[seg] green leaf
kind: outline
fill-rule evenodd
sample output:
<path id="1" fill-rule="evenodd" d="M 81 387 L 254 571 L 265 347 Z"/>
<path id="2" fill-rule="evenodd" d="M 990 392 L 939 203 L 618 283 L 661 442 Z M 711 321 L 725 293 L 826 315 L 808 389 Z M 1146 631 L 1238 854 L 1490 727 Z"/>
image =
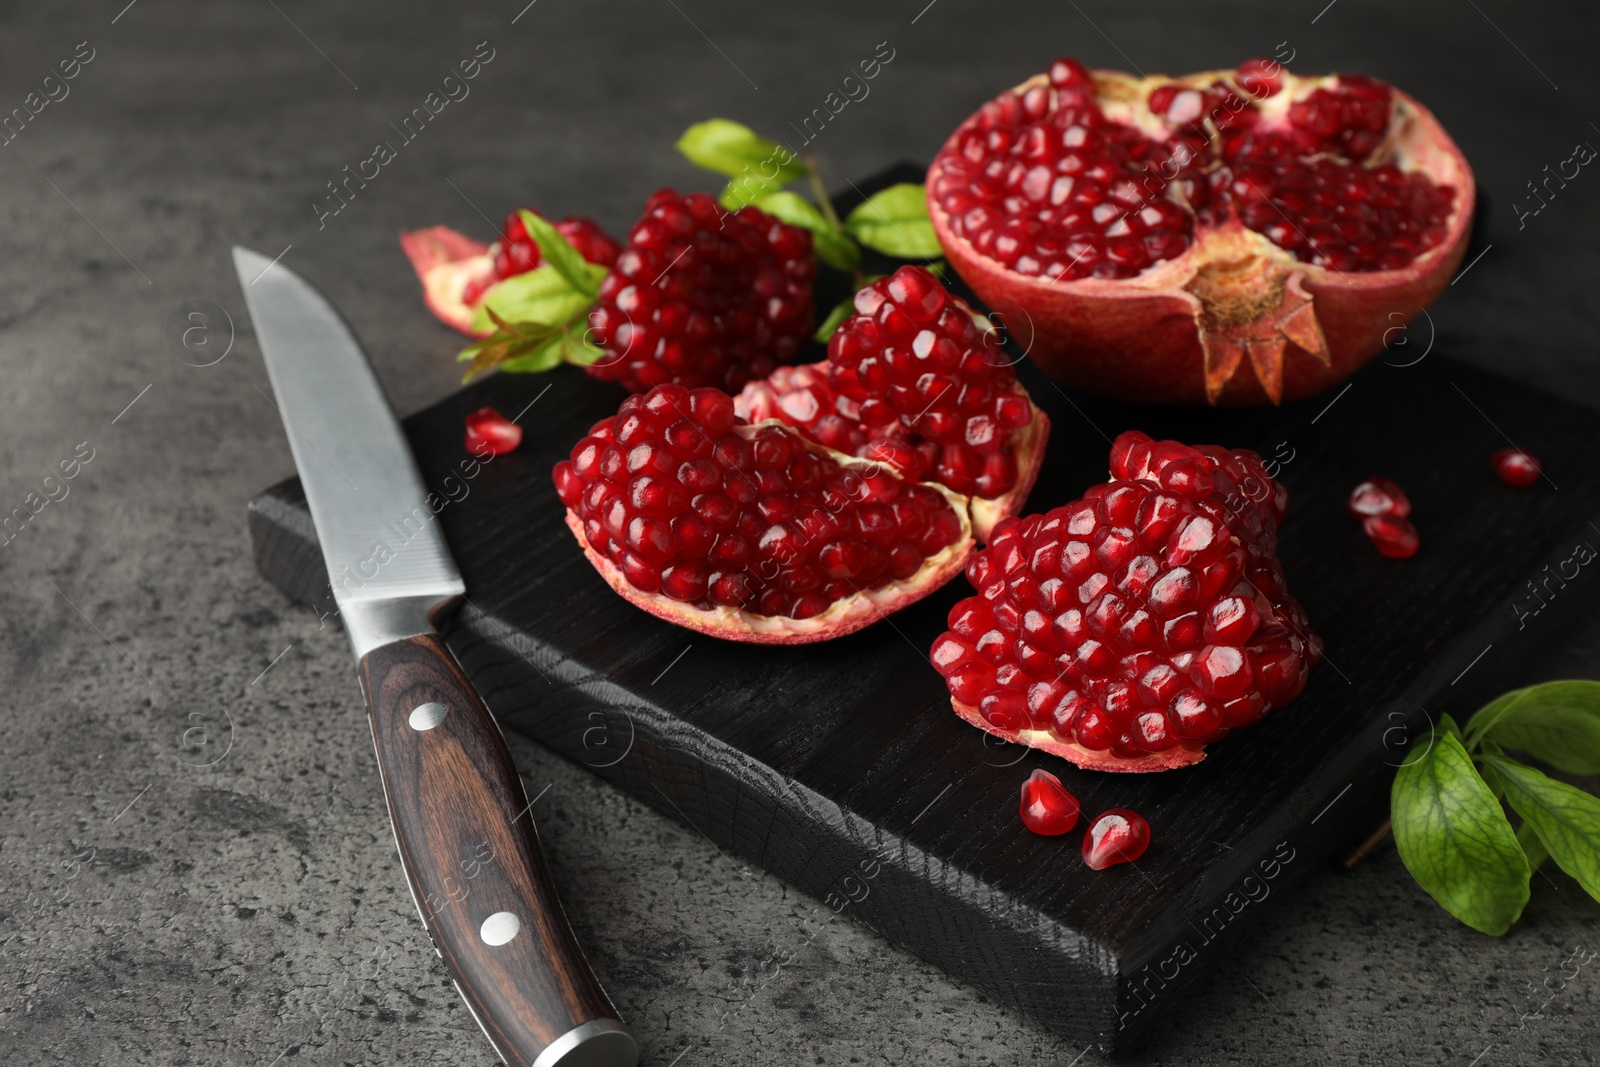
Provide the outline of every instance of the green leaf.
<path id="1" fill-rule="evenodd" d="M 1568 773 L 1587 775 L 1600 774 L 1600 682 L 1582 680 L 1553 681 L 1507 693 L 1477 712 L 1469 722 L 1468 736 L 1475 742 L 1485 737 L 1509 748 L 1521 750 Z"/>
<path id="2" fill-rule="evenodd" d="M 1566 783 L 1551 779 L 1539 771 L 1498 754 L 1488 754 L 1484 758 L 1503 784 L 1509 804 L 1531 826 L 1553 860 L 1592 896 L 1600 901 L 1600 799 Z"/>
<path id="3" fill-rule="evenodd" d="M 853 295 L 844 299 L 833 308 L 814 334 L 814 340 L 824 344 L 828 343 L 834 333 L 842 323 L 854 313 Z"/>
<path id="4" fill-rule="evenodd" d="M 540 373 L 553 369 L 563 361 L 562 335 L 558 334 L 548 340 L 498 364 L 498 369 L 510 373 Z"/>
<path id="5" fill-rule="evenodd" d="M 675 145 L 694 165 L 734 178 L 728 189 L 751 189 L 757 196 L 762 190 L 775 188 L 807 176 L 809 168 L 785 146 L 761 137 L 748 127 L 734 121 L 718 118 L 695 124 L 688 128 Z M 737 207 L 751 198 L 746 196 L 739 204 L 730 204 L 724 199 L 724 206 Z"/>
<path id="6" fill-rule="evenodd" d="M 1549 857 L 1548 851 L 1539 837 L 1532 824 L 1525 820 L 1517 829 L 1517 840 L 1527 857 L 1531 869 L 1537 871 L 1538 867 Z"/>
<path id="7" fill-rule="evenodd" d="M 921 184 L 900 183 L 878 192 L 854 209 L 845 220 L 845 229 L 861 244 L 887 254 L 903 258 L 928 259 L 942 255 L 942 251 L 929 218 L 924 188 Z"/>
<path id="8" fill-rule="evenodd" d="M 562 359 L 569 363 L 579 366 L 589 366 L 599 362 L 606 357 L 606 352 L 591 342 L 584 333 L 567 329 L 562 333 Z"/>
<path id="9" fill-rule="evenodd" d="M 545 262 L 534 270 L 502 280 L 489 290 L 474 319 L 472 329 L 479 332 L 492 329 L 495 325 L 490 312 L 507 321 L 561 324 L 587 309 L 594 300 L 589 294 L 577 288 L 551 263 Z M 605 268 L 593 268 L 603 277 Z"/>
<path id="10" fill-rule="evenodd" d="M 833 225 L 815 205 L 793 192 L 782 191 L 762 196 L 754 202 L 754 206 L 786 223 L 812 231 L 817 256 L 829 266 L 846 271 L 852 270 L 859 264 L 860 250 L 848 235 Z"/>
<path id="11" fill-rule="evenodd" d="M 550 265 L 577 291 L 585 294 L 592 299 L 598 295 L 599 284 L 607 272 L 606 268 L 589 263 L 551 223 L 523 208 L 519 213 L 525 228 L 540 249 L 542 262 Z"/>
<path id="12" fill-rule="evenodd" d="M 1498 800 L 1478 774 L 1467 751 L 1452 732 L 1435 730 L 1426 749 L 1400 766 L 1391 791 L 1391 820 L 1399 855 L 1418 883 L 1445 909 L 1466 924 L 1487 934 L 1502 935 L 1521 913 L 1529 897 L 1530 865 Z"/>
<path id="13" fill-rule="evenodd" d="M 458 361 L 471 361 L 462 381 L 469 381 L 489 369 L 498 368 L 514 371 L 534 371 L 551 369 L 560 359 L 560 346 L 553 348 L 555 360 L 551 362 L 550 346 L 559 340 L 561 327 L 536 322 L 510 323 L 491 310 L 487 313 L 495 328 L 495 332 L 462 350 L 458 355 Z"/>

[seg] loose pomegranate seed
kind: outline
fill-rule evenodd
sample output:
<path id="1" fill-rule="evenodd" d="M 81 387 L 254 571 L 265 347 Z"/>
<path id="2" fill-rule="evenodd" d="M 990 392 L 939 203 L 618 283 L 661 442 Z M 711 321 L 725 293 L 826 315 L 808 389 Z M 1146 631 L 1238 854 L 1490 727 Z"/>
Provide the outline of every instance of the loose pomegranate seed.
<path id="1" fill-rule="evenodd" d="M 615 417 L 599 423 L 553 471 L 558 496 L 580 524 L 587 546 L 613 563 L 634 589 L 705 609 L 736 608 L 759 615 L 806 619 L 853 595 L 912 578 L 928 558 L 961 538 L 961 519 L 938 490 L 902 480 L 887 469 L 845 466 L 789 429 L 772 425 L 753 427 L 736 418 L 732 398 L 719 390 L 666 384 L 626 399 Z"/>
<path id="2" fill-rule="evenodd" d="M 1419 549 L 1420 541 L 1417 530 L 1407 518 L 1392 513 L 1367 516 L 1363 521 L 1363 530 L 1380 553 L 1389 558 L 1401 559 L 1413 557 Z"/>
<path id="3" fill-rule="evenodd" d="M 750 206 L 728 214 L 706 193 L 682 195 L 665 188 L 652 196 L 602 287 L 589 323 L 607 358 L 586 369 L 594 377 L 618 381 L 637 393 L 666 382 L 737 390 L 748 380 L 767 376 L 778 364 L 792 361 L 813 331 L 812 285 L 816 268 L 810 231 L 788 225 Z"/>
<path id="4" fill-rule="evenodd" d="M 1129 278 L 1187 251 L 1196 238 L 1196 225 L 1221 225 L 1235 217 L 1299 259 L 1339 271 L 1397 270 L 1442 241 L 1455 199 L 1454 187 L 1436 185 L 1424 174 L 1369 160 L 1388 132 L 1394 96 L 1387 84 L 1350 74 L 1290 105 L 1286 117 L 1264 122 L 1256 102 L 1282 89 L 1282 69 L 1266 60 L 1247 61 L 1235 74 L 1242 95 L 1221 80 L 1208 87 L 1166 82 L 1150 90 L 1145 105 L 1167 130 L 1159 139 L 1137 126 L 1107 119 L 1083 66 L 1065 58 L 1050 67 L 1051 86 L 1002 93 L 959 128 L 939 157 L 931 195 L 949 215 L 951 227 L 980 253 L 1021 274 L 1056 280 Z"/>
<path id="5" fill-rule="evenodd" d="M 1507 484 L 1519 488 L 1528 488 L 1538 481 L 1542 472 L 1542 466 L 1538 458 L 1515 448 L 1497 451 L 1490 459 L 1498 476 Z"/>
<path id="6" fill-rule="evenodd" d="M 1193 752 L 1298 696 L 1321 650 L 1301 607 L 1289 594 L 1275 551 L 1279 509 L 1286 502 L 1254 453 L 1185 445 L 1128 432 L 1112 444 L 1112 480 L 1059 509 L 997 524 L 988 547 L 972 556 L 967 574 L 979 594 L 957 603 L 930 655 L 959 706 L 970 708 L 994 732 L 1040 745 L 1106 770 L 1184 747 Z M 1260 478 L 1260 500 L 1251 499 L 1239 486 Z"/>
<path id="7" fill-rule="evenodd" d="M 1347 505 L 1350 515 L 1361 520 L 1369 516 L 1388 515 L 1404 518 L 1411 513 L 1411 503 L 1402 489 L 1394 482 L 1386 478 L 1374 477 L 1361 482 L 1351 493 Z"/>
<path id="8" fill-rule="evenodd" d="M 483 407 L 468 415 L 465 421 L 465 446 L 469 453 L 476 455 L 501 456 L 516 450 L 523 438 L 523 427 L 507 419 L 492 407 Z"/>
<path id="9" fill-rule="evenodd" d="M 1136 860 L 1144 854 L 1150 842 L 1151 833 L 1148 822 L 1136 812 L 1126 809 L 1110 809 L 1097 817 L 1086 832 L 1082 849 L 1084 861 L 1091 869 L 1102 870 L 1117 864 Z"/>
<path id="10" fill-rule="evenodd" d="M 1063 786 L 1057 776 L 1036 768 L 1021 788 L 1020 815 L 1025 826 L 1034 833 L 1044 836 L 1054 836 L 1066 833 L 1076 825 L 1079 815 L 1079 803 Z"/>

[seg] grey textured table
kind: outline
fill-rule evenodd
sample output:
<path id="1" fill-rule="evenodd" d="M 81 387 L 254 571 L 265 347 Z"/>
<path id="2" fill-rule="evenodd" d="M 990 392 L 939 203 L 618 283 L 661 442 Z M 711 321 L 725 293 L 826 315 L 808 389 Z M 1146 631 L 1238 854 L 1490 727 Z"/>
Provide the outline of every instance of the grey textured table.
<path id="1" fill-rule="evenodd" d="M 426 315 L 394 237 L 399 228 L 443 221 L 482 237 L 511 204 L 591 214 L 620 233 L 657 185 L 707 186 L 669 147 L 687 123 L 721 113 L 782 134 L 886 40 L 895 58 L 814 143 L 835 179 L 922 157 L 982 98 L 1068 52 L 1097 65 L 1181 71 L 1294 47 L 1296 70 L 1361 69 L 1394 81 L 1429 103 L 1463 144 L 1489 201 L 1487 254 L 1433 309 L 1438 349 L 1600 406 L 1593 300 L 1599 193 L 1585 174 L 1519 229 L 1513 203 L 1578 141 L 1596 142 L 1595 13 L 1486 0 L 1213 5 L 1201 16 L 1172 3 L 983 5 L 972 0 L 767 8 L 704 0 L 605 5 L 556 0 L 421 4 L 99 2 L 9 6 L 0 15 L 0 114 L 47 88 L 55 98 L 0 147 L 6 253 L 0 259 L 0 513 L 9 514 L 85 441 L 94 458 L 0 550 L 6 728 L 0 746 L 0 1062 L 133 1064 L 492 1063 L 490 1051 L 428 948 L 397 867 L 345 638 L 260 582 L 249 563 L 243 505 L 291 470 L 226 252 L 234 241 L 276 254 L 322 286 L 350 316 L 403 412 L 453 388 L 455 339 Z M 651 1063 L 1090 1063 L 1098 1058 L 983 998 L 530 743 L 511 738 L 571 919 Z M 1600 947 L 1600 909 L 1561 874 L 1539 879 L 1522 924 L 1498 940 L 1458 925 L 1419 892 L 1386 846 L 1352 873 L 1319 872 L 1270 906 L 1255 934 L 1139 1057 L 1150 1064 L 1594 1063 L 1600 1040 L 1600 977 L 1587 971 L 1525 1024 L 1516 1017 L 1574 946 Z M 494 54 L 478 78 L 320 229 L 315 203 L 482 41 Z M 169 314 L 190 298 L 215 300 L 240 324 L 234 350 L 212 367 L 185 366 L 165 340 Z M 1600 675 L 1600 620 L 1578 633 L 1553 633 L 1528 678 Z M 41 87 L 45 73 L 79 53 L 73 80 Z"/>

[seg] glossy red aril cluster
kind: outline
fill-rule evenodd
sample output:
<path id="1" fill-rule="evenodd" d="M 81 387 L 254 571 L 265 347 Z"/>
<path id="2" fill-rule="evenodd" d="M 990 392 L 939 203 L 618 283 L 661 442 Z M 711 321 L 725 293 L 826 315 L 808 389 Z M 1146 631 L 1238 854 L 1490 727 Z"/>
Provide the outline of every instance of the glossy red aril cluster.
<path id="1" fill-rule="evenodd" d="M 1229 81 L 1218 79 L 1209 88 L 1165 82 L 1148 91 L 1146 110 L 1161 122 L 1163 137 L 1106 117 L 1092 75 L 1076 60 L 1062 59 L 1051 65 L 1048 83 L 1002 94 L 969 119 L 940 155 L 931 195 L 950 216 L 952 230 L 979 251 L 1020 274 L 1056 280 L 1129 278 L 1188 251 L 1200 225 L 1217 226 L 1234 217 L 1298 259 L 1343 272 L 1400 268 L 1444 239 L 1456 192 L 1419 171 L 1407 173 L 1373 153 L 1389 130 L 1393 90 L 1374 79 L 1348 74 L 1288 105 L 1286 120 L 1262 125 L 1259 102 L 1281 90 L 1281 68 L 1262 60 L 1247 61 Z"/>
<path id="2" fill-rule="evenodd" d="M 1086 833 L 1082 848 L 1084 862 L 1093 870 L 1102 870 L 1117 864 L 1136 860 L 1142 856 L 1150 844 L 1151 832 L 1148 822 L 1137 813 L 1127 809 L 1110 809 L 1099 816 L 1091 823 Z"/>
<path id="3" fill-rule="evenodd" d="M 736 418 L 732 398 L 715 388 L 688 389 L 671 383 L 627 398 L 616 416 L 600 422 L 553 471 L 558 495 L 578 522 L 587 547 L 613 564 L 634 591 L 708 609 L 724 608 L 803 620 L 821 614 L 837 601 L 916 575 L 929 557 L 958 541 L 964 529 L 947 498 L 929 486 L 906 482 L 880 466 L 847 467 L 792 431 L 776 426 L 752 427 Z"/>
<path id="4" fill-rule="evenodd" d="M 1412 509 L 1411 502 L 1399 485 L 1387 478 L 1375 477 L 1361 482 L 1351 493 L 1347 505 L 1351 515 L 1362 521 L 1363 531 L 1382 555 L 1391 558 L 1409 558 L 1416 553 L 1420 545 L 1420 536 L 1408 517 Z"/>
<path id="5" fill-rule="evenodd" d="M 599 299 L 590 319 L 594 337 L 607 356 L 587 371 L 597 378 L 619 381 L 636 393 L 667 382 L 693 387 L 712 386 L 736 392 L 747 380 L 767 376 L 778 364 L 792 361 L 813 330 L 812 285 L 816 270 L 810 233 L 748 206 L 730 214 L 706 193 L 682 195 L 667 188 L 652 195 L 600 290 Z"/>
<path id="6" fill-rule="evenodd" d="M 1076 825 L 1079 815 L 1079 804 L 1055 775 L 1037 768 L 1022 785 L 1019 811 L 1022 822 L 1031 832 L 1044 836 L 1054 836 L 1066 833 Z"/>
<path id="7" fill-rule="evenodd" d="M 1112 479 L 1053 512 L 1000 522 L 988 547 L 974 555 L 966 571 L 979 594 L 958 603 L 949 614 L 949 630 L 933 645 L 931 660 L 947 681 L 957 712 L 994 733 L 1063 755 L 1080 765 L 1113 770 L 1160 770 L 1197 761 L 1203 747 L 1297 697 L 1322 650 L 1301 607 L 1289 593 L 1276 552 L 1276 525 L 1287 499 L 1253 453 L 1187 446 L 1127 432 L 1112 445 Z"/>
<path id="8" fill-rule="evenodd" d="M 1016 457 L 1006 447 L 1011 432 L 1032 422 L 1033 410 L 1027 395 L 1018 388 L 1011 360 L 1002 353 L 991 332 L 977 324 L 969 308 L 946 292 L 933 274 L 921 267 L 906 266 L 858 291 L 855 297 L 856 314 L 842 324 L 830 341 L 828 383 L 859 420 L 859 429 L 837 415 L 820 417 L 811 433 L 830 447 L 887 461 L 913 480 L 936 480 L 964 496 L 996 497 L 1017 484 Z M 852 438 L 857 433 L 874 437 L 875 446 L 866 452 Z"/>
<path id="9" fill-rule="evenodd" d="M 983 503 L 974 507 L 974 523 L 980 541 L 995 521 L 1019 508 L 1041 463 L 1049 422 L 1015 378 L 1014 359 L 1003 352 L 997 334 L 923 267 L 905 266 L 859 290 L 854 299 L 856 311 L 831 337 L 827 361 L 778 369 L 767 378 L 747 384 L 737 401 L 740 413 L 753 421 L 777 418 L 836 451 L 886 463 L 911 480 L 934 481 Z"/>
<path id="10" fill-rule="evenodd" d="M 502 456 L 516 450 L 520 445 L 523 435 L 523 428 L 505 417 L 492 407 L 483 407 L 469 414 L 465 421 L 465 446 L 468 452 L 474 455 Z"/>
<path id="11" fill-rule="evenodd" d="M 1519 488 L 1529 488 L 1538 481 L 1542 473 L 1542 467 L 1540 461 L 1530 454 L 1514 448 L 1497 451 L 1491 458 L 1491 463 L 1500 479 L 1507 484 Z"/>

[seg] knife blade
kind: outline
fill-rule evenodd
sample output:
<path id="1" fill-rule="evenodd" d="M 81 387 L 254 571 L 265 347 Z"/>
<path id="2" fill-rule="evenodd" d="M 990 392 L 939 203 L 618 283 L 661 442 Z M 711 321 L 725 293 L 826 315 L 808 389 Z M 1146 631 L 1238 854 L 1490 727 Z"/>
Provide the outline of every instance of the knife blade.
<path id="1" fill-rule="evenodd" d="M 461 996 L 500 1057 L 512 1067 L 635 1067 L 638 1049 L 591 971 L 566 921 L 542 857 L 525 792 L 495 720 L 434 626 L 465 595 L 465 584 L 451 555 L 412 452 L 358 341 L 328 300 L 280 262 L 236 245 L 234 262 L 318 535 L 334 596 L 355 654 L 397 850 L 419 915 Z"/>

